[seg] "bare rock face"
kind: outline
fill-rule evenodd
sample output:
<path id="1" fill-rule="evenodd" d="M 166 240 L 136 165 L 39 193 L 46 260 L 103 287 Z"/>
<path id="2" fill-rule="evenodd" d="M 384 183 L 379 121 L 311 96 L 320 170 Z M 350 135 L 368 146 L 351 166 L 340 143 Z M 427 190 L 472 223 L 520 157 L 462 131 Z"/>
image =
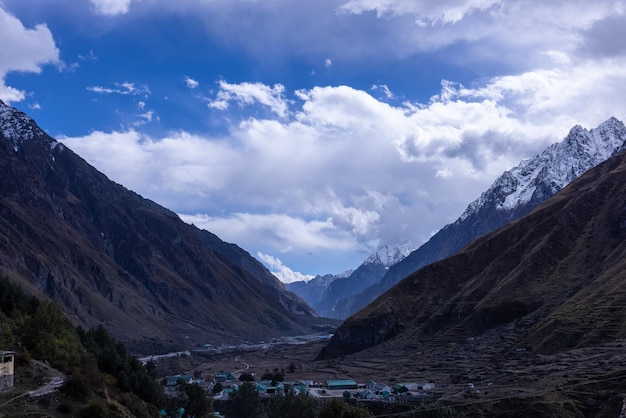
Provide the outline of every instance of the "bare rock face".
<path id="1" fill-rule="evenodd" d="M 510 339 L 512 348 L 531 349 L 539 353 L 552 353 L 578 347 L 588 347 L 626 336 L 626 190 L 626 153 L 620 153 L 582 175 L 554 196 L 520 219 L 474 241 L 455 255 L 424 267 L 407 277 L 342 324 L 320 355 L 326 359 L 378 346 L 398 349 L 428 341 L 434 345 L 459 343 L 488 333 Z"/>
<path id="2" fill-rule="evenodd" d="M 213 234 L 183 223 L 176 214 L 111 181 L 62 144 L 47 135 L 28 116 L 0 102 L 0 272 L 33 293 L 58 300 L 76 323 L 89 327 L 103 323 L 116 337 L 128 342 L 150 341 L 173 345 L 192 341 L 203 342 L 235 341 L 308 333 L 319 320 L 309 306 L 290 292 L 256 260 L 236 245 L 225 243 Z"/>

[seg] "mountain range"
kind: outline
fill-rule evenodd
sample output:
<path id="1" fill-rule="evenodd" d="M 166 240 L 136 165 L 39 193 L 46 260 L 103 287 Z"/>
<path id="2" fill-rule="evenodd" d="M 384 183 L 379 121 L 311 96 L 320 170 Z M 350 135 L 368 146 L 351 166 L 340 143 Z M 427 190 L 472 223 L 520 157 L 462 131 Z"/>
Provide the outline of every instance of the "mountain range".
<path id="1" fill-rule="evenodd" d="M 496 336 L 497 345 L 509 352 L 528 351 L 537 354 L 557 353 L 572 348 L 590 347 L 626 337 L 626 153 L 622 152 L 584 174 L 525 216 L 475 240 L 455 255 L 427 265 L 405 278 L 341 325 L 321 354 L 320 358 L 331 358 L 367 349 L 379 354 L 395 348 L 419 350 L 425 344 L 440 347 Z M 598 128 L 610 132 L 622 125 L 612 120 Z M 504 206 L 508 200 L 501 194 L 494 204 Z M 577 134 L 583 131 L 576 127 L 569 138 L 580 140 Z"/>
<path id="2" fill-rule="evenodd" d="M 223 241 L 213 234 L 182 222 L 175 213 L 111 181 L 69 149 L 46 134 L 32 119 L 21 112 L 0 102 L 0 273 L 35 295 L 56 299 L 75 323 L 87 327 L 103 324 L 115 337 L 135 347 L 145 347 L 152 343 L 173 346 L 191 343 L 217 343 L 311 333 L 313 328 L 325 324 L 304 301 L 286 289 L 265 267 L 241 248 Z"/>
<path id="3" fill-rule="evenodd" d="M 379 282 L 385 275 L 390 266 L 397 264 L 409 254 L 412 248 L 410 242 L 400 246 L 383 246 L 370 256 L 355 270 L 336 276 L 329 275 L 324 277 L 334 277 L 325 283 L 321 281 L 315 283 L 318 295 L 316 300 L 308 300 L 303 293 L 308 287 L 303 288 L 297 283 L 287 284 L 287 289 L 291 290 L 309 303 L 321 317 L 344 319 L 343 310 L 340 303 L 356 295 L 365 289 Z M 314 279 L 308 283 L 316 281 Z"/>
<path id="4" fill-rule="evenodd" d="M 365 306 L 407 276 L 424 266 L 452 255 L 475 239 L 521 217 L 552 196 L 583 173 L 623 150 L 626 142 L 626 128 L 623 123 L 615 118 L 610 118 L 595 129 L 587 130 L 580 126 L 573 127 L 563 141 L 551 145 L 535 157 L 522 161 L 515 167 L 503 173 L 480 197 L 473 201 L 456 221 L 445 226 L 420 247 L 387 268 L 372 268 L 366 260 L 355 272 L 349 286 L 351 294 L 346 294 L 340 286 L 349 279 L 334 281 L 324 293 L 324 301 L 312 305 L 322 315 L 341 319 L 345 319 Z"/>

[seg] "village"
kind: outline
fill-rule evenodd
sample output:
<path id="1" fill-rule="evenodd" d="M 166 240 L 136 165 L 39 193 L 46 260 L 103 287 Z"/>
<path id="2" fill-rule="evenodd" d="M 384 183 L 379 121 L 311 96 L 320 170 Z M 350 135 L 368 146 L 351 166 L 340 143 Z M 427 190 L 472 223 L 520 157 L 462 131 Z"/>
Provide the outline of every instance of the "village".
<path id="1" fill-rule="evenodd" d="M 202 387 L 208 394 L 212 394 L 214 399 L 228 399 L 229 395 L 237 390 L 240 385 L 246 382 L 251 383 L 260 396 L 283 396 L 287 391 L 291 391 L 295 394 L 308 394 L 317 398 L 336 398 L 391 402 L 412 402 L 424 400 L 432 396 L 436 386 L 433 382 L 419 383 L 397 383 L 391 386 L 378 383 L 372 380 L 362 383 L 349 379 L 327 380 L 322 382 L 309 380 L 278 380 L 262 379 L 256 380 L 256 375 L 249 373 L 240 373 L 238 377 L 233 372 L 221 371 L 211 376 L 194 377 L 189 375 L 172 375 L 164 379 L 165 392 L 174 396 L 180 383 L 196 384 Z M 473 384 L 469 384 L 468 389 L 478 391 Z"/>

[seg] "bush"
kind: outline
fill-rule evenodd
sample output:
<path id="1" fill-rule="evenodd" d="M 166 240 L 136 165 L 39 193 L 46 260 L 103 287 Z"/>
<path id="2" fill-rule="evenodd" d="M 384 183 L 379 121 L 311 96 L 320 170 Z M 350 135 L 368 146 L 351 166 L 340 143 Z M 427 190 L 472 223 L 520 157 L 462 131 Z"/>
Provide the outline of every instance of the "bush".
<path id="1" fill-rule="evenodd" d="M 80 400 L 85 399 L 90 393 L 90 387 L 88 378 L 84 374 L 79 371 L 75 371 L 70 377 L 66 379 L 60 391 L 75 399 Z"/>
<path id="2" fill-rule="evenodd" d="M 92 401 L 84 408 L 80 412 L 80 417 L 87 418 L 106 418 L 110 416 L 108 407 L 104 400 L 97 399 Z"/>

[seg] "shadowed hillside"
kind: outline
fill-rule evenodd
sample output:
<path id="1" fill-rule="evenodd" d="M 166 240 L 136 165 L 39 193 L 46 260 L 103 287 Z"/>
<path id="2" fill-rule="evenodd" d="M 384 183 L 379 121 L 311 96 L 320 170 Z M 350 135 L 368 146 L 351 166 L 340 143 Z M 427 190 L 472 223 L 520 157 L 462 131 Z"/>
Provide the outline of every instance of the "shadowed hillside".
<path id="1" fill-rule="evenodd" d="M 308 333 L 319 320 L 308 305 L 291 293 L 257 261 L 239 247 L 224 242 L 214 235 L 183 223 L 176 214 L 112 182 L 69 149 L 48 136 L 27 115 L 0 103 L 0 272 L 33 293 L 58 300 L 74 321 L 87 327 L 103 324 L 118 338 L 135 342 L 149 339 L 168 345 L 177 345 L 193 341 L 206 343 Z"/>
<path id="2" fill-rule="evenodd" d="M 538 353 L 553 353 L 576 347 L 586 347 L 626 336 L 626 155 L 622 153 L 586 173 L 528 215 L 476 240 L 456 255 L 418 270 L 343 323 L 319 357 L 330 358 L 365 349 L 383 343 L 380 349 L 399 348 L 427 342 L 432 346 L 463 341 L 488 333 L 500 335 L 501 341 L 507 341 L 507 350 L 528 349 Z"/>

